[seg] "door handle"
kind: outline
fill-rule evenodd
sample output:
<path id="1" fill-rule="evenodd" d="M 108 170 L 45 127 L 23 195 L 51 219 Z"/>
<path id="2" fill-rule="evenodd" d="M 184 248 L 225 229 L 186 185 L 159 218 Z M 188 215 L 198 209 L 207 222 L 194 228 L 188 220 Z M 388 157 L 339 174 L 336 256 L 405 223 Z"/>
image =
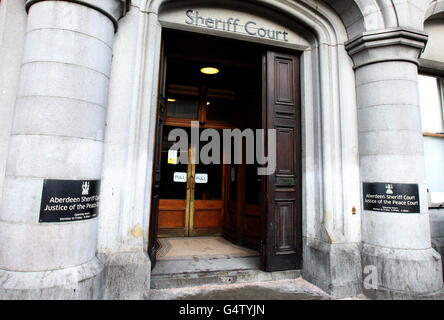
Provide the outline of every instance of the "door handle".
<path id="1" fill-rule="evenodd" d="M 190 175 L 188 179 L 187 185 L 187 189 L 188 191 L 191 187 L 192 181 L 193 183 L 194 176 L 192 175 Z"/>

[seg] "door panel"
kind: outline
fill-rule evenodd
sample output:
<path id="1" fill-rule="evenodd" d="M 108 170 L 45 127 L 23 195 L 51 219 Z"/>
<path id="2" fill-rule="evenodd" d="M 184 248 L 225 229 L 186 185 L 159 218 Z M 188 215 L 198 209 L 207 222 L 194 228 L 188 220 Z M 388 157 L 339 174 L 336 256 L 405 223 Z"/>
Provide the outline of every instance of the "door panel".
<path id="1" fill-rule="evenodd" d="M 267 129 L 276 129 L 276 140 L 277 167 L 274 174 L 266 177 L 266 185 L 267 197 L 264 241 L 265 245 L 263 253 L 265 271 L 296 269 L 301 268 L 302 254 L 302 247 L 301 224 L 302 219 L 301 190 L 301 130 L 300 126 L 301 116 L 299 93 L 299 56 L 284 54 L 268 51 L 266 57 L 266 66 L 264 78 L 266 82 L 265 120 Z"/>
<path id="2" fill-rule="evenodd" d="M 277 144 L 281 152 L 277 154 L 277 162 L 276 175 L 294 175 L 295 171 L 295 167 L 294 158 L 288 155 L 294 155 L 294 129 L 292 128 L 278 127 L 280 128 L 276 128 Z M 293 123 L 289 125 L 294 125 Z"/>
<path id="3" fill-rule="evenodd" d="M 174 155 L 170 160 L 169 149 L 176 143 L 173 141 L 168 141 L 168 135 L 175 127 L 164 126 L 163 133 L 163 139 L 161 155 L 161 171 L 160 194 L 158 214 L 158 237 L 173 237 L 184 236 L 188 234 L 187 209 L 187 193 L 189 193 L 189 179 L 187 179 L 189 167 L 189 164 L 178 163 L 174 159 Z M 189 156 L 189 150 L 180 150 Z M 179 151 L 175 154 L 179 157 Z"/>
<path id="4" fill-rule="evenodd" d="M 195 200 L 195 207 L 193 229 L 192 235 L 221 235 L 223 231 L 223 200 Z"/>
<path id="5" fill-rule="evenodd" d="M 185 227 L 186 200 L 178 200 L 160 199 L 159 204 L 159 215 L 158 222 L 159 228 L 158 235 L 159 237 L 174 236 L 184 236 L 186 232 Z"/>
<path id="6" fill-rule="evenodd" d="M 275 236 L 275 247 L 278 255 L 281 254 L 296 253 L 295 228 L 290 228 L 287 226 L 292 226 L 295 224 L 294 217 L 294 202 L 286 202 L 280 201 L 276 203 L 275 221 L 277 233 L 276 231 Z"/>

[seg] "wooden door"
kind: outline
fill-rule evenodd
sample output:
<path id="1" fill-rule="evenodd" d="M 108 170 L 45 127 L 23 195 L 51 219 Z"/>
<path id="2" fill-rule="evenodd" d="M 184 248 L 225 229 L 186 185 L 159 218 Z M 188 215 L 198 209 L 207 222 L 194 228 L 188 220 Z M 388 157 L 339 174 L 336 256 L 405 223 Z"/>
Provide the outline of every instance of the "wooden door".
<path id="1" fill-rule="evenodd" d="M 302 208 L 301 191 L 302 187 L 301 180 L 301 110 L 300 101 L 299 66 L 300 60 L 298 56 L 269 51 L 266 54 L 266 65 L 264 77 L 266 94 L 264 105 L 264 115 L 265 129 L 276 129 L 276 169 L 274 174 L 265 177 L 266 207 L 263 259 L 265 271 L 271 271 L 297 269 L 301 268 L 302 256 Z"/>
<path id="2" fill-rule="evenodd" d="M 199 236 L 222 235 L 224 222 L 223 218 L 225 209 L 224 206 L 225 166 L 220 164 L 208 164 L 210 165 L 197 164 L 190 159 L 196 159 L 198 153 L 197 146 L 190 145 L 188 152 L 188 164 L 167 164 L 168 145 L 165 141 L 163 150 L 162 187 L 159 205 L 159 214 L 158 233 L 159 237 L 178 237 Z M 187 177 L 175 182 L 173 178 L 178 173 Z M 165 130 L 165 136 L 168 132 L 168 126 Z"/>
<path id="3" fill-rule="evenodd" d="M 192 166 L 189 160 L 191 152 L 191 147 L 186 150 L 179 150 L 187 154 L 184 156 L 188 159 L 187 163 L 179 163 L 177 159 L 170 162 L 169 155 L 169 150 L 176 143 L 173 141 L 167 141 L 168 133 L 176 128 L 165 126 L 164 130 L 162 154 L 161 186 L 158 216 L 158 237 L 181 237 L 189 235 L 189 209 L 190 211 L 189 199 L 192 187 Z M 177 153 L 177 158 L 181 158 L 182 154 Z"/>
<path id="4" fill-rule="evenodd" d="M 189 236 L 203 236 L 218 235 L 222 234 L 223 220 L 223 180 L 222 165 L 213 165 L 215 164 L 204 165 L 197 161 L 199 156 L 200 150 L 195 145 L 191 145 L 191 157 L 196 161 L 191 161 L 190 184 L 190 192 L 187 196 L 189 207 L 188 213 L 189 215 Z M 209 183 L 214 187 L 209 189 Z M 216 194 L 210 191 L 216 191 Z M 202 148 L 202 143 L 199 148 Z"/>
<path id="5" fill-rule="evenodd" d="M 164 48 L 164 44 L 162 41 L 161 50 L 159 76 L 159 88 L 157 112 L 156 114 L 155 143 L 153 164 L 152 187 L 152 191 L 150 215 L 150 220 L 148 246 L 148 253 L 151 260 L 151 268 L 154 268 L 156 263 L 156 256 L 159 245 L 157 241 L 158 221 L 158 217 L 160 194 L 161 168 L 161 157 L 163 128 L 163 123 L 166 101 L 166 72 L 167 62 Z"/>

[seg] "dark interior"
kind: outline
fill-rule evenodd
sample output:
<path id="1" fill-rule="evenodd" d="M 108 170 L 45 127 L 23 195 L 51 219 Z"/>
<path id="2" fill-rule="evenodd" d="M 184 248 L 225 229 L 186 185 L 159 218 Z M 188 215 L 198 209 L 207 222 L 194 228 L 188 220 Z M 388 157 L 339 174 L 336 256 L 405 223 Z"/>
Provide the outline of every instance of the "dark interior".
<path id="1" fill-rule="evenodd" d="M 175 199 L 184 199 L 186 192 L 186 184 L 172 183 L 172 176 L 176 171 L 187 172 L 186 165 L 171 166 L 167 164 L 168 151 L 173 142 L 167 142 L 168 133 L 175 128 L 183 128 L 189 132 L 189 124 L 191 120 L 199 120 L 201 129 L 210 128 L 218 130 L 238 128 L 242 130 L 249 128 L 254 130 L 262 127 L 262 68 L 263 50 L 254 44 L 217 37 L 172 30 L 164 30 L 164 43 L 167 60 L 166 79 L 166 97 L 172 102 L 167 102 L 166 115 L 163 131 L 161 178 L 161 199 L 169 199 L 164 202 L 170 204 Z M 195 200 L 223 200 L 223 220 L 220 234 L 243 245 L 259 248 L 260 236 L 260 208 L 262 181 L 257 177 L 255 164 L 225 166 L 212 164 L 208 165 L 199 164 L 195 166 L 196 173 L 208 174 L 208 183 L 195 185 L 194 194 Z M 218 75 L 206 75 L 200 72 L 200 69 L 209 66 L 219 69 Z M 168 220 L 160 216 L 159 221 L 170 228 L 163 233 L 168 232 L 175 236 L 182 234 L 173 230 Z M 163 212 L 161 207 L 161 212 L 172 221 L 172 209 L 166 209 L 170 216 Z M 201 229 L 208 232 L 214 229 Z M 201 142 L 201 148 L 206 142 Z"/>

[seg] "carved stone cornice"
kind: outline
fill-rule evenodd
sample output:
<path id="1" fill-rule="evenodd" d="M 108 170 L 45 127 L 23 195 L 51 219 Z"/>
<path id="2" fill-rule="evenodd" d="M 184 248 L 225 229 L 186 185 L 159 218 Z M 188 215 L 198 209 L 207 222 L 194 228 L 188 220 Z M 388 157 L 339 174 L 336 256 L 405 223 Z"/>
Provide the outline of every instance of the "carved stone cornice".
<path id="1" fill-rule="evenodd" d="M 345 47 L 349 54 L 353 60 L 355 69 L 371 64 L 389 61 L 407 61 L 419 65 L 419 57 L 427 42 L 428 38 L 427 34 L 417 31 L 410 30 L 399 28 L 367 33 L 346 42 Z"/>
<path id="2" fill-rule="evenodd" d="M 113 23 L 116 32 L 118 28 L 118 20 L 122 17 L 128 12 L 130 8 L 131 0 L 62 0 L 65 1 L 80 4 L 89 7 L 98 11 L 107 16 Z M 27 12 L 29 11 L 30 7 L 34 4 L 38 2 L 45 1 L 49 0 L 25 0 L 25 7 Z M 59 0 L 50 0 L 53 1 L 61 1 Z"/>

